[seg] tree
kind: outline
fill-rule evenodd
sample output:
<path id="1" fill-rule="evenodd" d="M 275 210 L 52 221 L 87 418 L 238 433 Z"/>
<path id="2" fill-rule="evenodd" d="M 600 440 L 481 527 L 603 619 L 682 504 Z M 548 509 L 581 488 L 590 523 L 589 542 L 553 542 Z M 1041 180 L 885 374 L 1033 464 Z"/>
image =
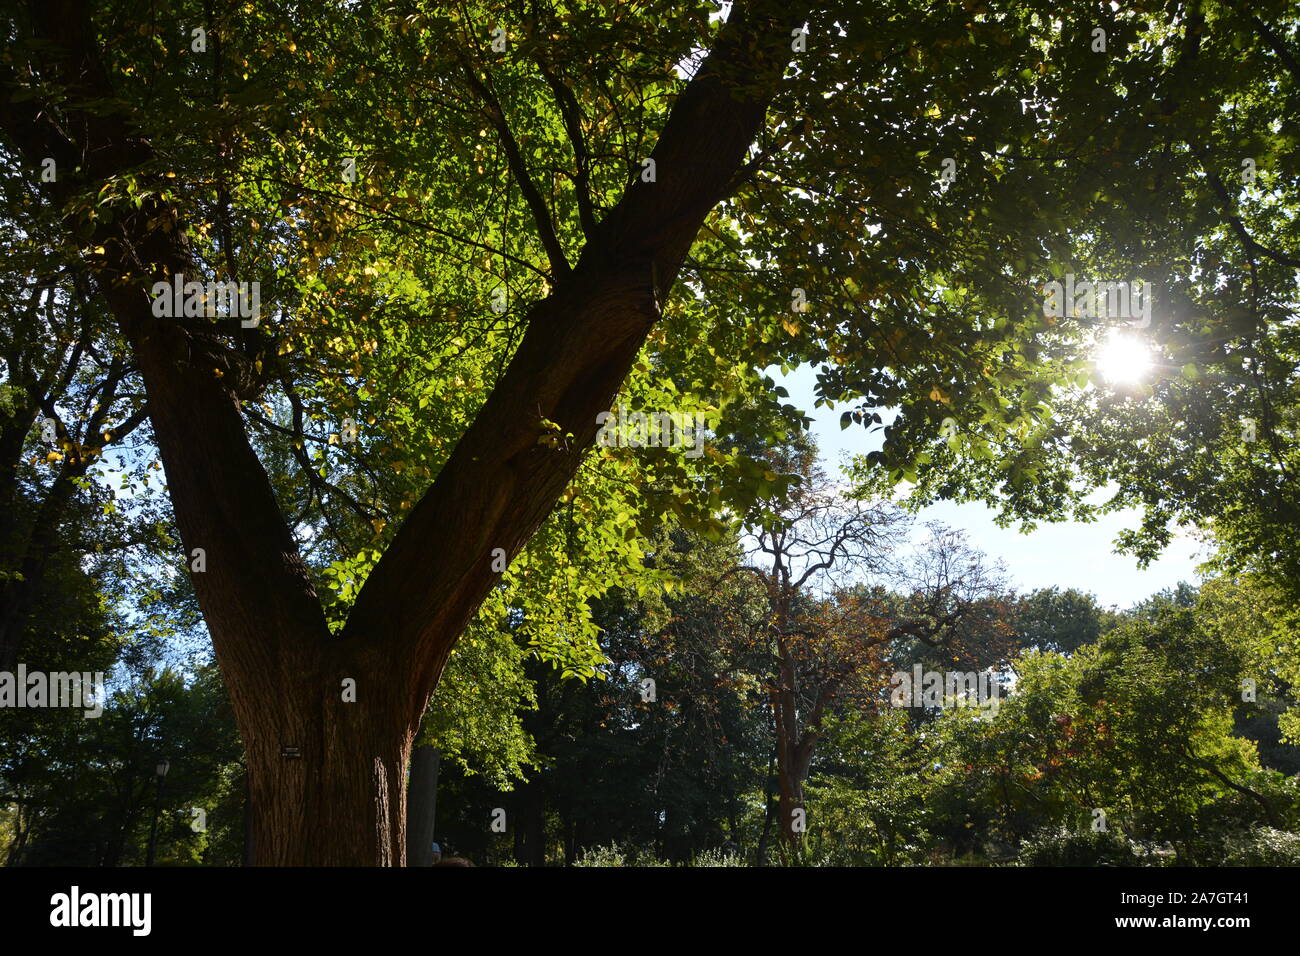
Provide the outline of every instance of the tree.
<path id="1" fill-rule="evenodd" d="M 1036 590 L 1018 600 L 1013 611 L 1016 641 L 1023 647 L 1069 654 L 1086 644 L 1095 642 L 1108 626 L 1112 616 L 1098 605 L 1095 596 L 1069 587 L 1063 591 L 1056 587 Z"/>
<path id="2" fill-rule="evenodd" d="M 4 762 L 4 781 L 17 798 L 26 829 L 9 849 L 8 865 L 119 866 L 144 862 L 155 806 L 159 817 L 157 859 L 164 863 L 238 864 L 242 849 L 242 816 L 238 811 L 242 787 L 239 742 L 219 674 L 209 665 L 187 682 L 174 670 L 151 670 L 120 682 L 98 719 L 60 713 L 45 729 L 16 743 Z M 155 767 L 165 758 L 170 765 L 160 793 Z"/>
<path id="3" fill-rule="evenodd" d="M 26 282 L 20 269 L 4 282 L 5 307 L 17 320 L 0 332 L 0 356 L 6 376 L 0 388 L 0 670 L 12 671 L 26 648 L 34 617 L 58 617 L 49 604 L 61 551 L 104 565 L 104 557 L 120 550 L 137 548 L 136 561 L 151 559 L 148 551 L 159 546 L 156 520 L 143 505 L 134 521 L 119 513 L 108 495 L 93 487 L 87 475 L 113 450 L 123 453 L 122 443 L 147 419 L 141 401 L 125 392 L 129 363 L 104 334 L 82 271 L 57 272 Z M 26 264 L 37 255 L 20 240 L 4 252 L 7 261 Z M 3 180 L 3 189 L 30 193 L 31 184 L 19 184 L 11 177 Z"/>
<path id="4" fill-rule="evenodd" d="M 1048 825 L 1064 826 L 1074 833 L 1112 832 L 1134 838 L 1172 842 L 1184 859 L 1196 862 L 1206 827 L 1220 804 L 1236 801 L 1238 822 L 1280 824 L 1292 811 L 1265 792 L 1275 786 L 1260 769 L 1254 743 L 1233 734 L 1233 713 L 1242 705 L 1244 677 L 1259 673 L 1270 655 L 1266 631 L 1240 627 L 1241 619 L 1225 612 L 1222 591 L 1190 608 L 1158 595 L 1106 632 L 1098 642 L 1085 645 L 1068 657 L 1052 652 L 1025 651 L 1015 663 L 1015 692 L 991 722 L 971 722 L 956 712 L 945 717 L 954 744 L 951 760 L 964 766 L 987 796 L 973 802 L 996 808 L 997 827 L 1014 841 Z"/>
<path id="5" fill-rule="evenodd" d="M 1129 165 L 1159 162 L 1146 91 L 1168 92 L 1164 106 L 1206 81 L 1170 54 L 1200 37 L 1207 20 L 1197 6 L 1171 31 L 1133 11 L 1101 12 L 1114 52 L 1099 58 L 1088 43 L 1095 5 L 1010 2 L 996 10 L 981 4 L 738 3 L 716 23 L 702 2 L 667 13 L 631 5 L 611 19 L 604 4 L 352 4 L 289 10 L 187 2 L 160 18 L 113 0 L 90 7 L 61 0 L 6 12 L 0 124 L 6 150 L 39 185 L 40 207 L 12 209 L 14 220 L 91 276 L 143 392 L 185 553 L 248 753 L 256 859 L 269 863 L 401 863 L 405 764 L 424 709 L 454 644 L 484 602 L 497 610 L 522 576 L 499 568 L 521 554 L 561 500 L 599 516 L 588 527 L 627 560 L 640 527 L 630 512 L 661 505 L 717 533 L 782 483 L 748 455 L 717 447 L 697 461 L 658 447 L 632 464 L 612 454 L 584 472 L 585 455 L 619 393 L 704 406 L 724 419 L 751 398 L 788 420 L 756 369 L 805 361 L 823 364 L 821 394 L 875 425 L 881 404 L 906 406 L 879 466 L 898 479 L 916 474 L 907 439 L 921 434 L 934 462 L 949 464 L 934 435 L 948 417 L 1037 505 L 1055 505 L 1069 490 L 1020 448 L 991 450 L 1007 433 L 1034 432 L 1050 390 L 1079 364 L 1038 345 L 1048 328 L 1027 277 L 1065 247 L 1061 223 L 1090 221 L 1121 152 L 1061 116 L 1080 104 L 1121 131 Z M 152 303 L 173 279 L 264 283 L 269 314 L 250 328 L 232 316 L 156 316 Z M 577 668 L 591 667 L 592 647 L 550 620 L 543 646 L 571 645 Z M 1247 81 L 1228 69 L 1201 97 L 1223 103 Z M 1200 131 L 1175 109 L 1175 132 Z"/>
<path id="6" fill-rule="evenodd" d="M 807 826 L 803 789 L 825 721 L 842 706 L 875 698 L 884 661 L 882 650 L 895 641 L 910 640 L 947 652 L 979 630 L 971 624 L 986 617 L 998 618 L 999 577 L 959 535 L 936 527 L 914 558 L 899 560 L 906 523 L 902 514 L 886 503 L 844 498 L 815 462 L 815 447 L 803 442 L 786 451 L 772 453 L 773 467 L 799 476 L 799 484 L 755 533 L 747 562 L 728 573 L 745 573 L 759 584 L 761 615 L 741 625 L 738 641 L 752 644 L 766 659 L 765 679 L 774 739 L 778 823 L 787 851 L 798 858 Z M 893 581 L 902 591 L 901 599 L 893 599 L 880 582 Z M 829 590 L 823 597 L 814 593 L 818 587 Z"/>
<path id="7" fill-rule="evenodd" d="M 116 86 L 96 25 L 81 5 L 51 3 L 8 25 L 23 40 L 22 58 L 5 66 L 5 86 L 26 93 L 4 107 L 3 128 L 33 167 L 49 156 L 67 173 L 47 190 L 68 211 L 77 198 L 128 174 L 140 175 L 141 201 L 81 227 L 66 221 L 94 247 L 87 257 L 140 370 L 186 549 L 205 549 L 206 570 L 194 580 L 248 750 L 257 860 L 270 864 L 402 862 L 405 768 L 417 723 L 456 638 L 495 582 L 493 551 L 514 557 L 559 498 L 596 433 L 596 414 L 608 407 L 660 312 L 704 216 L 727 192 L 762 124 L 767 102 L 787 60 L 790 32 L 802 18 L 794 8 L 738 10 L 719 33 L 715 49 L 681 92 L 650 156 L 658 172 L 653 182 L 637 178 L 601 220 L 584 222 L 589 241 L 571 267 L 478 64 L 465 60 L 465 79 L 497 126 L 546 248 L 554 291 L 531 307 L 525 334 L 504 373 L 425 496 L 416 505 L 363 585 L 341 634 L 331 635 L 303 563 L 241 421 L 239 396 L 255 387 L 260 352 L 233 348 L 214 330 L 163 322 L 150 313 L 151 288 L 174 275 L 195 277 L 198 264 L 184 237 L 184 215 L 165 190 L 158 155 L 122 111 L 96 108 L 95 99 Z M 541 444 L 538 427 L 552 421 L 572 448 Z M 368 704 L 349 708 L 339 690 L 350 680 Z"/>
<path id="8" fill-rule="evenodd" d="M 808 784 L 809 801 L 819 822 L 809 835 L 809 852 L 834 865 L 898 865 L 908 863 L 907 850 L 923 844 L 927 836 L 926 826 L 933 815 L 926 798 L 935 785 L 935 762 L 944 753 L 931 742 L 911 732 L 911 723 L 904 711 L 888 709 L 881 711 L 844 711 L 828 720 L 824 732 L 826 753 Z"/>
<path id="9" fill-rule="evenodd" d="M 749 661 L 736 658 L 726 634 L 737 603 L 753 598 L 752 591 L 734 579 L 714 585 L 738 557 L 735 538 L 716 543 L 671 529 L 648 541 L 646 563 L 674 580 L 672 591 L 643 593 L 632 587 L 617 587 L 594 602 L 593 618 L 600 628 L 600 647 L 606 659 L 593 678 L 581 681 L 548 663 L 533 660 L 527 668 L 537 688 L 538 708 L 523 717 L 537 744 L 537 766 L 508 796 L 467 786 L 461 792 L 470 809 L 458 817 L 459 827 L 475 832 L 489 807 L 507 806 L 517 862 L 540 866 L 557 858 L 557 846 L 568 864 L 590 849 L 614 843 L 672 861 L 688 861 L 700 851 L 742 846 L 751 828 L 750 799 L 760 789 L 771 745 L 758 683 Z"/>

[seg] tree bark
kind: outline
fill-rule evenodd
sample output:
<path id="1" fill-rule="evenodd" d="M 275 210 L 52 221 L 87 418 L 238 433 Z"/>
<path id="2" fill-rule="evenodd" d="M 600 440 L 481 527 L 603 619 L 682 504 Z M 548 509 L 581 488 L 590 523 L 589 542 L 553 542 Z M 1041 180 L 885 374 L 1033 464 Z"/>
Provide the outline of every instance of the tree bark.
<path id="1" fill-rule="evenodd" d="M 797 711 L 796 688 L 797 677 L 793 659 L 784 640 L 777 638 L 777 685 L 770 693 L 774 719 L 776 738 L 778 801 L 778 821 L 784 845 L 792 856 L 797 856 L 802 840 L 802 821 L 796 827 L 796 813 L 804 809 L 802 779 L 798 772 L 799 719 Z"/>

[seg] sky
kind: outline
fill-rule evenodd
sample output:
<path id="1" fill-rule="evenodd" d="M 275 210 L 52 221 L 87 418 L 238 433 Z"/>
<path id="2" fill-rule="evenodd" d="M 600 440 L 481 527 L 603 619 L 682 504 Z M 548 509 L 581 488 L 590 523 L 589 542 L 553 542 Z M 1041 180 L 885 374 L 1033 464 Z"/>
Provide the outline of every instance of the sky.
<path id="1" fill-rule="evenodd" d="M 1122 529 L 1138 526 L 1138 512 L 1131 509 L 1104 516 L 1092 523 L 1068 522 L 1041 525 L 1026 535 L 1014 527 L 1000 528 L 993 523 L 994 510 L 978 503 L 943 502 L 918 512 L 918 529 L 924 522 L 935 521 L 966 531 L 971 544 L 1002 563 L 1013 586 L 1022 591 L 1048 587 L 1073 588 L 1094 593 L 1102 604 L 1124 609 L 1158 591 L 1176 586 L 1180 581 L 1197 582 L 1196 565 L 1207 557 L 1199 543 L 1180 532 L 1159 560 L 1140 570 L 1134 557 L 1115 553 L 1114 540 Z M 814 420 L 813 432 L 829 475 L 833 474 L 845 454 L 861 454 L 880 447 L 881 435 L 855 425 L 843 430 L 838 423 L 842 409 L 814 408 L 814 369 L 803 365 L 784 377 L 778 367 L 767 372 L 790 392 L 790 402 Z M 1094 495 L 1090 500 L 1104 501 L 1105 492 Z"/>

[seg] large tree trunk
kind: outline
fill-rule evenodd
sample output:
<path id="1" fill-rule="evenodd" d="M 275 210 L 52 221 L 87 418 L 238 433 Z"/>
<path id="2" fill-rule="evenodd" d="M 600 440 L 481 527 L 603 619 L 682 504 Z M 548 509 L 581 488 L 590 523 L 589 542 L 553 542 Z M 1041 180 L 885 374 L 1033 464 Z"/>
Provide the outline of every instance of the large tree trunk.
<path id="1" fill-rule="evenodd" d="M 254 808 L 254 840 L 258 864 L 293 865 L 402 865 L 405 861 L 406 766 L 410 749 L 411 731 L 376 718 L 377 712 L 354 705 L 304 701 L 292 711 L 264 721 L 253 720 L 248 759 Z M 299 740 L 303 756 L 288 756 L 280 740 Z"/>

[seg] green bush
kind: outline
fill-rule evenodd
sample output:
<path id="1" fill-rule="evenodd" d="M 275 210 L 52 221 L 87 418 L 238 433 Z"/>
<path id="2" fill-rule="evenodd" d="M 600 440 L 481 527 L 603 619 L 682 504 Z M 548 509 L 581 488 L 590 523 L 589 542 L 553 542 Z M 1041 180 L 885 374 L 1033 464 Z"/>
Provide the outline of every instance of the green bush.
<path id="1" fill-rule="evenodd" d="M 617 843 L 587 849 L 576 859 L 573 865 L 583 867 L 663 867 L 671 865 L 658 859 L 652 851 L 633 847 L 625 847 Z"/>
<path id="2" fill-rule="evenodd" d="M 1300 834 L 1267 827 L 1259 827 L 1248 832 L 1231 836 L 1225 841 L 1222 865 L 1231 866 L 1300 866 Z"/>
<path id="3" fill-rule="evenodd" d="M 727 851 L 720 849 L 707 849 L 695 855 L 690 865 L 694 867 L 744 867 L 748 865 L 744 858 L 739 854 L 733 851 Z"/>
<path id="4" fill-rule="evenodd" d="M 658 858 L 652 850 L 612 843 L 608 845 L 586 849 L 575 861 L 573 865 L 583 867 L 669 867 L 674 865 Z M 695 867 L 743 867 L 748 865 L 741 855 L 721 849 L 706 849 L 695 855 L 688 866 Z"/>
<path id="5" fill-rule="evenodd" d="M 1022 844 L 1019 859 L 1021 866 L 1137 866 L 1150 865 L 1155 861 L 1151 853 L 1121 836 L 1111 832 L 1084 832 L 1056 831 L 1037 836 Z"/>

